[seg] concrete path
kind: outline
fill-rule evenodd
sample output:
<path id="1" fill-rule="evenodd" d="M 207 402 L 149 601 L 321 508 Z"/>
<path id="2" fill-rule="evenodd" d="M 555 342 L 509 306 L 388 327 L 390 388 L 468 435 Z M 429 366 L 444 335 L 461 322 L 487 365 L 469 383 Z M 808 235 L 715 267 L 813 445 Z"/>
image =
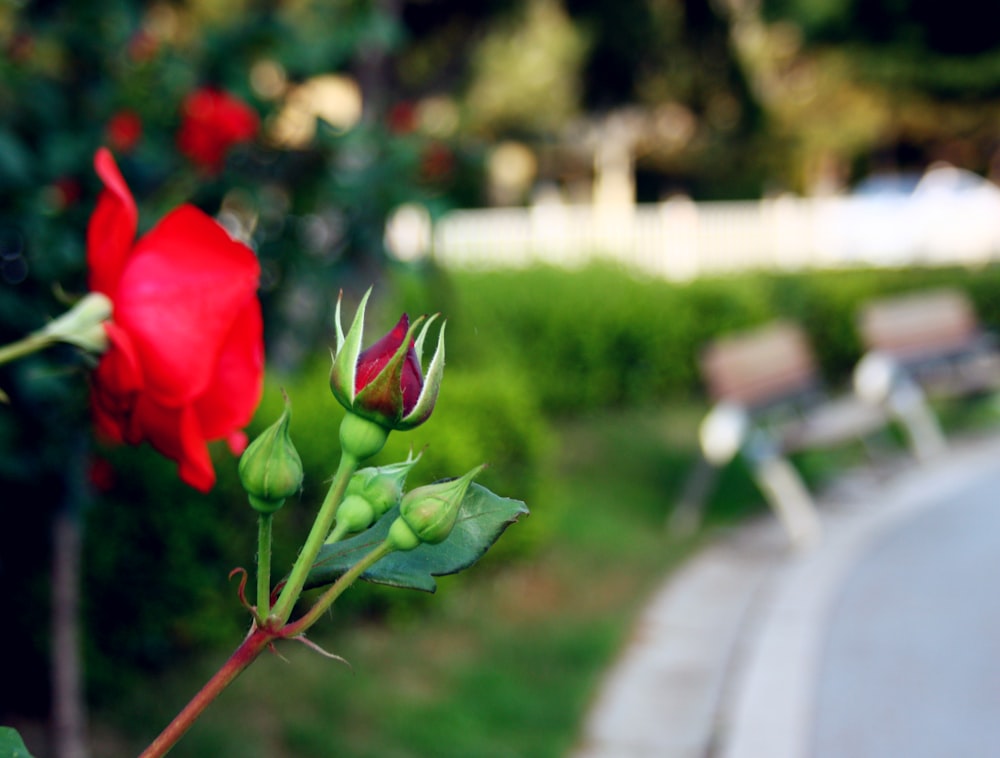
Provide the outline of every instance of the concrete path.
<path id="1" fill-rule="evenodd" d="M 907 466 L 891 474 L 864 472 L 848 477 L 820 503 L 825 535 L 821 546 L 801 555 L 791 552 L 775 520 L 765 518 L 710 546 L 669 579 L 638 622 L 630 645 L 608 676 L 590 714 L 575 758 L 720 758 L 976 758 L 1000 755 L 1000 538 L 1000 438 L 954 443 L 950 451 L 925 467 Z"/>

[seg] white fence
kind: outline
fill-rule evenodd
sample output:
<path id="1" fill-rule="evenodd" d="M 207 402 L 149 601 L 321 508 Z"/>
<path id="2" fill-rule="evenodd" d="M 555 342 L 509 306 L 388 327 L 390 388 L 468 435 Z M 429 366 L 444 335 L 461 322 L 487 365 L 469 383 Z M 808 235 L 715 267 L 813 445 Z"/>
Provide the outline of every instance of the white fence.
<path id="1" fill-rule="evenodd" d="M 1000 192 L 985 195 L 907 198 L 846 197 L 823 199 L 782 198 L 761 201 L 696 203 L 685 200 L 620 208 L 545 204 L 532 207 L 455 211 L 440 219 L 433 229 L 433 254 L 445 266 L 482 268 L 523 267 L 536 262 L 577 267 L 594 260 L 612 261 L 641 272 L 676 280 L 756 268 L 793 270 L 858 265 L 898 266 L 909 265 L 981 264 L 1000 257 Z"/>

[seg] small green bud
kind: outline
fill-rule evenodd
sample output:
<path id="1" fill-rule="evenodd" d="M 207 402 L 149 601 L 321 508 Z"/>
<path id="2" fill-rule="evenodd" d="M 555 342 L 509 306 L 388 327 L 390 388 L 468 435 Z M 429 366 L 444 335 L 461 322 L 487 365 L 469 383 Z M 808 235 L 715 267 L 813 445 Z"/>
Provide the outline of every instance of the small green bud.
<path id="1" fill-rule="evenodd" d="M 412 550 L 421 544 L 421 540 L 408 525 L 402 517 L 395 519 L 391 526 L 387 535 L 386 540 L 395 550 L 404 551 Z"/>
<path id="2" fill-rule="evenodd" d="M 349 481 L 345 491 L 345 496 L 336 513 L 336 525 L 327 542 L 338 540 L 345 535 L 363 531 L 368 528 L 393 507 L 399 504 L 408 472 L 418 462 L 420 455 L 415 458 L 410 454 L 405 461 L 385 466 L 364 468 L 355 472 Z"/>
<path id="3" fill-rule="evenodd" d="M 400 502 L 408 473 L 420 459 L 420 454 L 414 458 L 411 453 L 405 461 L 380 467 L 370 467 L 359 470 L 352 477 L 346 489 L 346 496 L 356 495 L 368 502 L 372 509 L 374 521 L 379 518 Z M 338 508 L 338 520 L 340 520 L 340 512 Z"/>
<path id="4" fill-rule="evenodd" d="M 401 517 L 422 542 L 434 544 L 444 541 L 453 529 L 466 492 L 473 479 L 481 472 L 485 465 L 481 465 L 457 479 L 418 487 L 404 495 L 400 507 Z"/>
<path id="5" fill-rule="evenodd" d="M 348 494 L 338 508 L 336 513 L 337 527 L 343 529 L 343 533 L 348 534 L 362 531 L 368 528 L 377 518 L 371 504 L 358 494 Z"/>
<path id="6" fill-rule="evenodd" d="M 273 513 L 281 507 L 285 499 L 298 491 L 302 486 L 303 472 L 301 460 L 290 438 L 289 429 L 291 414 L 291 406 L 286 394 L 285 408 L 278 420 L 258 436 L 247 448 L 241 457 L 238 470 L 241 481 L 252 507 L 260 513 Z"/>

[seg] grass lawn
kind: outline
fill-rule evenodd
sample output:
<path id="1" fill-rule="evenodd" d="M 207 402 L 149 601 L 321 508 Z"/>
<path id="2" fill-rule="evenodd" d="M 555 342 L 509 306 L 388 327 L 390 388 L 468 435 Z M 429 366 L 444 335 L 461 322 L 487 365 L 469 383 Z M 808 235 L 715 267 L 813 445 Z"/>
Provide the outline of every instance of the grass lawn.
<path id="1" fill-rule="evenodd" d="M 215 703 L 171 755 L 254 758 L 293 756 L 423 757 L 562 756 L 574 745 L 582 719 L 604 672 L 622 646 L 645 599 L 703 537 L 673 539 L 665 531 L 665 520 L 694 456 L 694 432 L 701 408 L 605 413 L 557 424 L 558 449 L 529 521 L 513 526 L 492 555 L 468 573 L 442 579 L 436 596 L 409 593 L 410 602 L 394 604 L 376 618 L 338 620 L 336 613 L 314 630 L 316 641 L 350 661 L 350 668 L 292 644 L 256 663 Z M 158 680 L 108 713 L 96 714 L 97 754 L 111 758 L 135 754 L 187 699 L 228 652 L 219 651 Z M 723 475 L 712 510 L 732 518 L 763 503 L 747 478 L 738 471 Z M 529 546 L 517 550 L 516 530 L 524 530 Z M 372 592 L 366 584 L 350 592 Z"/>

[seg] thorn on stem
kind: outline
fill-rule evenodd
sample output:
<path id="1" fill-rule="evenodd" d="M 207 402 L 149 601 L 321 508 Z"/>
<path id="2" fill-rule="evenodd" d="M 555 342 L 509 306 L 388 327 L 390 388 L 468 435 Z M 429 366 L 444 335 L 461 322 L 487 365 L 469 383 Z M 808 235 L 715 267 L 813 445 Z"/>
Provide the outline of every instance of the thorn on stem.
<path id="1" fill-rule="evenodd" d="M 291 638 L 292 640 L 300 642 L 309 648 L 325 657 L 342 663 L 353 671 L 353 667 L 345 658 L 327 651 L 316 643 L 306 638 L 305 634 L 301 634 Z"/>

